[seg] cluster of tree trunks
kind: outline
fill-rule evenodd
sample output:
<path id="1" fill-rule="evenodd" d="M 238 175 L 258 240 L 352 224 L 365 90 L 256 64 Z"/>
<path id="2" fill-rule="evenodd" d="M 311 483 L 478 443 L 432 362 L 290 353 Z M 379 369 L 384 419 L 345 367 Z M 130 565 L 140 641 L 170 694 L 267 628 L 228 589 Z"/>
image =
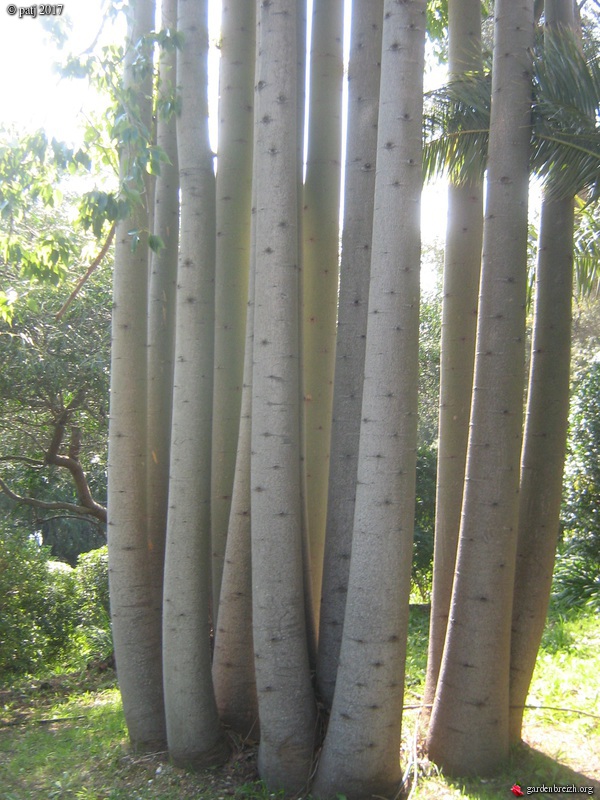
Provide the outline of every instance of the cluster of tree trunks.
<path id="1" fill-rule="evenodd" d="M 109 458 L 108 536 L 111 601 L 117 667 L 130 739 L 137 749 L 167 748 L 175 762 L 194 767 L 217 764 L 229 754 L 225 726 L 259 741 L 259 772 L 270 788 L 329 797 L 394 796 L 402 779 L 399 762 L 413 529 L 417 435 L 420 230 L 425 0 L 356 0 L 352 3 L 343 231 L 338 259 L 342 128 L 343 0 L 314 0 L 307 87 L 306 4 L 301 0 L 223 0 L 217 171 L 208 129 L 208 0 L 162 0 L 162 24 L 181 34 L 180 48 L 160 51 L 158 92 L 178 92 L 177 115 L 157 115 L 157 141 L 169 158 L 157 178 L 134 181 L 135 144 L 120 144 L 122 178 L 138 195 L 116 232 Z M 556 536 L 567 414 L 573 198 L 544 202 L 537 284 L 532 362 L 523 447 L 527 222 L 534 1 L 496 0 L 491 114 L 485 211 L 482 181 L 451 186 L 444 289 L 437 523 L 431 637 L 425 704 L 431 708 L 427 744 L 431 758 L 452 773 L 490 772 L 507 756 L 509 742 L 520 738 L 522 713 L 545 617 Z M 132 124 L 152 141 L 153 72 L 139 55 L 154 26 L 154 0 L 130 0 L 124 83 Z M 475 0 L 449 0 L 450 70 L 456 76 L 481 69 L 481 4 Z M 546 25 L 573 25 L 572 3 L 547 1 Z M 158 235 L 165 247 L 149 256 L 148 233 Z"/>

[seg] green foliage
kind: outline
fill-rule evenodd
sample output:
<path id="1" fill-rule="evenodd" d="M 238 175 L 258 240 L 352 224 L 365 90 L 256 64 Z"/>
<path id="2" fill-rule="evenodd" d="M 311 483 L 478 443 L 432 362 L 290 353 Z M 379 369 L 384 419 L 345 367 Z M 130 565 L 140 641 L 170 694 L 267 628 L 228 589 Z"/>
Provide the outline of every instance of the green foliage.
<path id="1" fill-rule="evenodd" d="M 441 296 L 440 293 L 422 298 L 420 310 L 419 353 L 419 444 L 429 447 L 436 445 L 438 433 L 439 393 L 441 346 Z"/>
<path id="2" fill-rule="evenodd" d="M 598 203 L 590 204 L 577 196 L 576 203 L 574 247 L 575 257 L 574 261 L 576 289 L 579 295 L 585 297 L 594 293 L 598 294 L 600 287 L 600 207 Z"/>
<path id="3" fill-rule="evenodd" d="M 108 579 L 108 548 L 104 546 L 80 556 L 75 573 L 75 585 L 78 623 L 75 640 L 75 656 L 86 663 L 93 660 L 108 661 L 112 656 L 113 649 L 110 622 L 110 613 Z"/>
<path id="4" fill-rule="evenodd" d="M 0 360 L 5 367 L 0 373 L 0 433 L 2 444 L 0 455 L 0 476 L 18 494 L 49 502 L 59 500 L 78 502 L 73 481 L 67 470 L 46 464 L 46 455 L 59 421 L 67 416 L 67 440 L 72 428 L 80 430 L 82 443 L 79 458 L 84 465 L 92 495 L 102 501 L 106 495 L 106 439 L 108 420 L 108 396 L 110 329 L 110 294 L 106 274 L 99 273 L 72 305 L 59 324 L 53 318 L 64 297 L 50 287 L 39 285 L 28 290 L 29 303 L 17 307 L 12 325 L 0 322 Z M 41 519 L 50 514 L 40 514 Z"/>
<path id="5" fill-rule="evenodd" d="M 103 525 L 97 520 L 91 520 L 81 517 L 56 515 L 40 521 L 40 533 L 43 544 L 50 549 L 51 558 L 68 564 L 72 567 L 76 567 L 80 555 L 101 547 L 106 543 L 106 536 Z"/>
<path id="6" fill-rule="evenodd" d="M 423 602 L 429 599 L 431 586 L 435 521 L 439 388 L 441 322 L 441 303 L 438 295 L 423 299 L 421 309 L 420 320 L 419 381 L 419 443 L 417 457 L 415 523 L 413 549 L 412 581 Z"/>
<path id="7" fill-rule="evenodd" d="M 0 276 L 4 288 L 0 296 L 0 318 L 10 322 L 13 316 L 15 301 L 27 290 L 27 285 L 42 281 L 56 285 L 65 279 L 69 266 L 78 260 L 81 249 L 81 240 L 59 209 L 63 202 L 63 194 L 60 188 L 61 179 L 67 175 L 88 172 L 90 165 L 89 155 L 80 149 L 76 151 L 55 140 L 49 140 L 42 131 L 17 138 L 14 132 L 0 130 Z"/>
<path id="8" fill-rule="evenodd" d="M 571 32 L 562 30 L 548 35 L 534 53 L 533 66 L 531 146 L 531 172 L 542 178 L 554 197 L 567 197 L 586 191 L 590 201 L 600 197 L 600 62 L 597 48 L 592 41 L 583 52 Z M 486 163 L 491 102 L 491 78 L 489 64 L 481 73 L 468 75 L 426 96 L 424 166 L 426 178 L 444 174 L 457 183 L 482 179 Z"/>
<path id="9" fill-rule="evenodd" d="M 421 600 L 426 601 L 430 599 L 432 576 L 434 545 L 436 488 L 437 458 L 437 449 L 433 446 L 423 446 L 418 450 L 417 461 L 416 503 L 413 549 L 412 580 L 418 591 Z"/>
<path id="10" fill-rule="evenodd" d="M 106 437 L 107 433 L 110 332 L 110 272 L 107 263 L 96 270 L 59 321 L 55 317 L 69 293 L 61 286 L 57 287 L 43 280 L 32 282 L 14 263 L 0 264 L 0 277 L 14 297 L 10 320 L 0 320 L 0 423 L 0 478 L 18 495 L 47 502 L 62 501 L 74 503 L 78 501 L 74 483 L 68 471 L 47 463 L 47 454 L 61 420 L 65 427 L 65 440 L 58 452 L 65 453 L 75 429 L 82 435 L 77 457 L 85 468 L 91 494 L 102 503 L 106 495 Z M 32 241 L 46 229 L 71 229 L 71 243 L 77 255 L 70 268 L 88 258 L 89 238 L 73 228 L 70 213 L 75 212 L 75 199 L 68 194 L 60 208 L 41 207 L 36 218 L 28 220 Z M 70 536 L 73 532 L 73 522 L 58 520 L 44 522 L 52 514 L 39 510 L 39 518 L 31 521 L 29 513 L 20 508 L 18 513 L 23 526 L 42 531 L 44 537 L 53 537 L 54 556 L 75 562 L 77 553 L 61 551 L 56 537 L 61 528 Z M 10 223 L 0 219 L 0 233 Z"/>
<path id="11" fill-rule="evenodd" d="M 598 356 L 581 377 L 576 386 L 572 410 L 568 457 L 565 473 L 565 492 L 562 517 L 563 537 L 557 558 L 554 591 L 557 599 L 566 606 L 587 606 L 600 610 L 600 360 Z"/>
<path id="12" fill-rule="evenodd" d="M 427 36 L 433 47 L 434 54 L 439 62 L 443 62 L 447 61 L 448 38 L 448 0 L 430 0 L 427 4 Z"/>
<path id="13" fill-rule="evenodd" d="M 585 51 L 570 31 L 546 32 L 542 52 L 535 58 L 534 85 L 534 131 L 532 157 L 533 172 L 546 176 L 547 185 L 555 197 L 567 197 L 586 189 L 590 200 L 600 199 L 600 117 L 600 53 L 596 44 L 587 39 Z"/>
<path id="14" fill-rule="evenodd" d="M 8 673 L 32 673 L 56 663 L 67 651 L 71 635 L 75 626 L 75 588 L 70 568 L 55 567 L 49 562 L 47 550 L 41 547 L 34 538 L 22 530 L 6 523 L 0 526 L 0 675 Z"/>
<path id="15" fill-rule="evenodd" d="M 63 562 L 51 561 L 48 548 L 41 546 L 36 538 L 17 525 L 6 522 L 0 526 L 0 675 L 47 673 L 53 669 L 68 667 L 80 668 L 93 661 L 111 661 L 112 651 L 108 590 L 108 558 L 106 546 L 82 556 L 74 570 Z"/>

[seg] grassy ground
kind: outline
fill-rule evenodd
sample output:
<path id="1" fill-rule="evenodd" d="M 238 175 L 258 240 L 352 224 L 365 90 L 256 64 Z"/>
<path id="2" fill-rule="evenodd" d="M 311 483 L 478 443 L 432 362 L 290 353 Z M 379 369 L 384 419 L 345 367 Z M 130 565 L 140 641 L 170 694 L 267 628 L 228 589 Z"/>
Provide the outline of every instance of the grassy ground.
<path id="1" fill-rule="evenodd" d="M 256 779 L 254 749 L 235 747 L 235 755 L 224 769 L 194 775 L 170 766 L 165 754 L 137 757 L 129 754 L 119 695 L 111 672 L 88 672 L 84 675 L 51 677 L 46 680 L 23 681 L 0 690 L 0 800 L 67 800 L 222 800 L 265 800 L 273 798 Z M 547 628 L 528 704 L 541 708 L 525 711 L 525 745 L 515 749 L 505 767 L 491 780 L 449 781 L 423 758 L 418 708 L 405 710 L 403 761 L 409 774 L 407 789 L 415 800 L 436 800 L 440 798 L 514 798 L 511 787 L 519 783 L 525 796 L 535 787 L 577 786 L 580 795 L 586 786 L 600 794 L 600 620 L 591 616 L 578 616 L 567 619 L 554 615 Z M 413 609 L 411 624 L 411 642 L 407 668 L 406 706 L 419 704 L 426 657 L 427 617 L 425 609 Z M 551 792 L 545 797 L 564 797 L 564 793 Z"/>

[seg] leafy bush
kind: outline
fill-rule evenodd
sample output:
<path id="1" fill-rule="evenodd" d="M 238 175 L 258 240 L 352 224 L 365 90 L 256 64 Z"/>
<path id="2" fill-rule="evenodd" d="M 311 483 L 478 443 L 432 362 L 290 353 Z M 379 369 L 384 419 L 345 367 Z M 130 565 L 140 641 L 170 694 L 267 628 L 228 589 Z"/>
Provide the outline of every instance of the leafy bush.
<path id="1" fill-rule="evenodd" d="M 80 555 L 75 573 L 78 622 L 76 640 L 76 647 L 79 657 L 87 660 L 109 661 L 112 656 L 113 648 L 110 621 L 110 612 L 108 582 L 108 552 L 107 545 Z"/>
<path id="2" fill-rule="evenodd" d="M 69 646 L 71 636 L 75 626 L 73 577 L 69 568 L 65 571 L 52 568 L 47 550 L 39 545 L 35 538 L 22 530 L 6 523 L 0 527 L 0 673 L 32 673 L 52 664 L 63 655 Z"/>
<path id="3" fill-rule="evenodd" d="M 75 570 L 63 562 L 50 561 L 50 549 L 40 545 L 36 539 L 20 527 L 6 522 L 0 526 L 0 676 L 11 674 L 34 674 L 62 667 L 81 667 L 92 661 L 110 661 L 113 649 L 111 636 L 108 591 L 108 559 L 106 546 L 82 555 Z"/>
<path id="4" fill-rule="evenodd" d="M 600 610 L 600 356 L 597 356 L 578 382 L 573 400 L 568 458 L 565 473 L 565 491 L 562 516 L 563 535 L 557 558 L 555 573 L 554 593 L 557 600 L 568 606 L 589 606 Z"/>

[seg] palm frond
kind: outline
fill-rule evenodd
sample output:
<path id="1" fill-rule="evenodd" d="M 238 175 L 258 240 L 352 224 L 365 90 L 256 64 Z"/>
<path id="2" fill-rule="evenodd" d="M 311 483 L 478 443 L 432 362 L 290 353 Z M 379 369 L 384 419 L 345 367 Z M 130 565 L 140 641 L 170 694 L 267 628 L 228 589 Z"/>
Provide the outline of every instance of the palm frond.
<path id="1" fill-rule="evenodd" d="M 543 179 L 548 194 L 553 197 L 567 197 L 584 190 L 591 193 L 593 199 L 600 197 L 600 61 L 596 46 L 583 50 L 571 30 L 559 29 L 546 34 L 542 51 L 534 58 L 534 75 L 533 130 L 531 163 L 532 171 Z"/>
<path id="2" fill-rule="evenodd" d="M 424 131 L 424 176 L 426 180 L 444 174 L 457 185 L 474 180 L 482 180 L 486 165 L 489 133 L 490 97 L 490 76 L 474 73 L 452 81 L 440 89 L 427 94 L 425 98 Z"/>
<path id="3" fill-rule="evenodd" d="M 545 36 L 533 59 L 531 171 L 543 180 L 549 196 L 555 198 L 572 196 L 585 190 L 593 200 L 600 198 L 600 61 L 598 49 L 594 44 L 582 49 L 571 31 L 558 29 Z M 491 83 L 489 71 L 465 76 L 426 96 L 424 122 L 424 179 L 444 175 L 458 184 L 483 177 L 487 155 L 491 98 Z"/>

